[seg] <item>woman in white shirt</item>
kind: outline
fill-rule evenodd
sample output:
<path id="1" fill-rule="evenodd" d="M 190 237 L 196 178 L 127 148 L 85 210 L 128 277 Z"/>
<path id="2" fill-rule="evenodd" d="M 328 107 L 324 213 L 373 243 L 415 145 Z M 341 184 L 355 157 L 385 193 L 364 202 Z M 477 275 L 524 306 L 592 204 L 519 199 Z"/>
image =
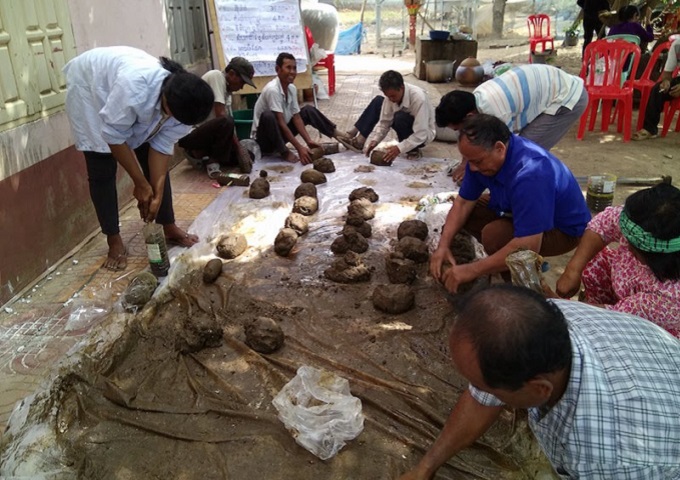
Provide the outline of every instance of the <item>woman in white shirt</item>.
<path id="1" fill-rule="evenodd" d="M 116 172 L 118 163 L 126 170 L 134 184 L 133 196 L 137 199 L 141 217 L 146 222 L 154 221 L 163 225 L 166 238 L 169 242 L 189 247 L 198 241 L 197 237 L 182 230 L 175 223 L 168 169 L 168 164 L 175 142 L 190 131 L 190 126 L 199 123 L 207 117 L 212 107 L 214 97 L 211 88 L 197 76 L 186 71 L 177 63 L 163 57 L 159 60 L 143 51 L 129 47 L 105 47 L 90 50 L 71 60 L 64 68 L 67 81 L 66 111 L 72 127 L 76 149 L 83 152 L 86 160 L 91 197 L 103 232 L 107 237 L 109 248 L 104 267 L 113 270 L 121 270 L 127 267 L 127 251 L 120 234 L 116 185 Z"/>

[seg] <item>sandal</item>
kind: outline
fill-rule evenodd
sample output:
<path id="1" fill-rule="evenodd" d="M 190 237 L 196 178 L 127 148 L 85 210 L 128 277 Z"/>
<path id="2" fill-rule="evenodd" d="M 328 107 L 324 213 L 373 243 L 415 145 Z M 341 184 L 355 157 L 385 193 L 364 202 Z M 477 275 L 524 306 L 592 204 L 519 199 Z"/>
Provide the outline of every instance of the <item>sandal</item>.
<path id="1" fill-rule="evenodd" d="M 127 248 L 125 246 L 123 252 L 119 254 L 115 257 L 107 257 L 102 267 L 108 270 L 113 271 L 121 271 L 127 269 L 127 257 L 128 253 Z"/>
<path id="2" fill-rule="evenodd" d="M 634 133 L 631 137 L 632 140 L 636 141 L 640 141 L 652 139 L 657 138 L 657 135 L 651 133 L 646 130 L 643 129 L 639 131 Z"/>

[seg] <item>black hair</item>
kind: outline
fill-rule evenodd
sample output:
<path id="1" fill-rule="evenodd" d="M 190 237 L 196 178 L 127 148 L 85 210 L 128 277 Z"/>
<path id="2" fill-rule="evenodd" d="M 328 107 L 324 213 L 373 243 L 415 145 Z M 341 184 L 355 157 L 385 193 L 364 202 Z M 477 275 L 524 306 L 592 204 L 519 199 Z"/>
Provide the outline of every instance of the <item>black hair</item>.
<path id="1" fill-rule="evenodd" d="M 291 54 L 287 52 L 282 52 L 277 56 L 276 61 L 276 66 L 278 67 L 282 67 L 284 62 L 284 60 L 291 60 L 296 61 L 295 57 Z"/>
<path id="2" fill-rule="evenodd" d="M 469 92 L 461 90 L 454 90 L 444 95 L 435 110 L 435 118 L 437 126 L 442 127 L 446 127 L 452 124 L 460 124 L 468 114 L 476 110 L 476 103 L 474 95 Z"/>
<path id="3" fill-rule="evenodd" d="M 680 189 L 666 183 L 661 183 L 656 186 L 638 191 L 627 198 L 624 205 L 624 211 L 631 220 L 657 239 L 666 240 L 680 237 Z M 643 251 L 630 245 L 631 249 L 637 252 L 659 281 L 674 280 L 680 280 L 680 252 L 666 253 L 657 253 Z"/>
<path id="4" fill-rule="evenodd" d="M 387 90 L 398 90 L 404 87 L 404 82 L 403 77 L 400 73 L 393 70 L 388 70 L 381 75 L 379 81 L 379 87 L 382 92 L 384 92 Z"/>
<path id="5" fill-rule="evenodd" d="M 517 391 L 528 381 L 541 374 L 553 373 L 568 368 L 572 362 L 571 342 L 565 317 L 558 307 L 530 289 L 506 284 L 498 284 L 487 288 L 472 291 L 464 297 L 458 307 L 458 313 L 451 333 L 452 339 L 464 338 L 471 343 L 476 353 L 484 381 L 489 387 Z"/>
<path id="6" fill-rule="evenodd" d="M 165 97 L 168 107 L 173 117 L 183 124 L 188 125 L 195 125 L 206 119 L 212 110 L 214 101 L 214 94 L 210 86 L 198 76 L 187 71 L 178 63 L 165 57 L 160 57 L 161 66 L 172 73 L 164 79 L 160 93 Z"/>
<path id="7" fill-rule="evenodd" d="M 495 145 L 499 141 L 507 145 L 512 133 L 507 126 L 501 120 L 494 116 L 486 114 L 478 114 L 466 117 L 460 130 L 460 137 L 465 136 L 471 144 L 482 147 L 488 150 L 492 149 Z"/>
<path id="8" fill-rule="evenodd" d="M 618 13 L 618 17 L 621 22 L 628 22 L 632 20 L 635 15 L 639 15 L 640 11 L 638 7 L 633 5 L 628 5 L 619 9 Z"/>

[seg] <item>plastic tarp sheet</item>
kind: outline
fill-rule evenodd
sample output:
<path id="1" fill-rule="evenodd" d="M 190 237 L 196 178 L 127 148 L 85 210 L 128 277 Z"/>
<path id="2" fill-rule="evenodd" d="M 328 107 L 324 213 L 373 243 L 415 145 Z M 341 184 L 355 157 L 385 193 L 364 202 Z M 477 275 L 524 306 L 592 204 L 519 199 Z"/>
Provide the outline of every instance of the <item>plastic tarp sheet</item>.
<path id="1" fill-rule="evenodd" d="M 393 167 L 376 167 L 371 172 L 366 157 L 346 152 L 330 156 L 337 168 L 317 190 L 321 209 L 311 218 L 310 231 L 299 239 L 290 257 L 278 257 L 271 246 L 293 204 L 293 194 L 304 166 L 265 158 L 255 166 L 268 171 L 272 194 L 261 200 L 248 199 L 246 187 L 229 187 L 197 217 L 190 229 L 203 240 L 189 250 L 171 249 L 171 272 L 147 308 L 135 315 L 113 312 L 62 363 L 41 389 L 15 409 L 3 439 L 0 477 L 4 479 L 142 479 L 161 478 L 204 479 L 394 479 L 414 465 L 434 440 L 466 382 L 457 375 L 448 357 L 447 337 L 452 311 L 441 289 L 427 274 L 427 264 L 423 264 L 412 287 L 416 295 L 415 308 L 398 316 L 375 311 L 370 298 L 375 285 L 387 282 L 383 259 L 394 247 L 399 222 L 415 217 L 419 198 L 452 189 L 444 160 L 427 158 L 415 161 L 398 158 Z M 352 395 L 360 398 L 365 419 L 363 432 L 331 459 L 323 462 L 295 443 L 294 438 L 278 419 L 271 401 L 302 364 L 324 369 L 349 380 Z M 508 410 L 483 439 L 440 468 L 437 479 L 505 479 L 550 478 L 551 473 L 521 415 Z M 362 259 L 372 272 L 370 283 L 336 284 L 324 278 L 323 272 L 335 258 L 328 248 L 343 226 L 350 191 L 368 185 L 380 195 L 368 249 Z M 221 234 L 238 231 L 246 236 L 249 247 L 242 256 L 224 263 L 223 273 L 213 285 L 201 282 L 203 264 L 215 256 L 215 245 Z M 285 332 L 285 344 L 278 352 L 263 356 L 246 345 L 243 326 L 261 315 L 275 320 Z M 434 243 L 446 209 L 444 205 L 429 229 Z"/>
<path id="2" fill-rule="evenodd" d="M 353 26 L 345 30 L 340 31 L 335 52 L 336 55 L 348 55 L 360 53 L 360 49 L 363 36 L 363 28 L 362 23 L 358 23 Z"/>

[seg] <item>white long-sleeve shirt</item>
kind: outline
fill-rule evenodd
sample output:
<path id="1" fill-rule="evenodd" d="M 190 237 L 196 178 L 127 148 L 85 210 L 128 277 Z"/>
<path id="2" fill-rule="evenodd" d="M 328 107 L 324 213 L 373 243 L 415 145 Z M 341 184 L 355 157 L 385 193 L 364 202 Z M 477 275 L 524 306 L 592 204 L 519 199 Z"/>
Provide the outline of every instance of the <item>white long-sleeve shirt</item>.
<path id="1" fill-rule="evenodd" d="M 378 143 L 384 139 L 392 125 L 395 113 L 401 111 L 414 116 L 413 134 L 408 137 L 397 145 L 401 153 L 408 152 L 422 144 L 427 144 L 433 141 L 435 137 L 435 122 L 434 109 L 428 99 L 424 90 L 416 86 L 404 83 L 405 89 L 401 104 L 396 104 L 385 98 L 380 115 L 380 119 L 366 141 L 367 146 L 374 141 Z"/>
<path id="2" fill-rule="evenodd" d="M 109 144 L 118 145 L 125 143 L 134 149 L 148 141 L 151 147 L 161 153 L 171 155 L 175 143 L 190 131 L 191 127 L 181 123 L 173 117 L 169 118 L 157 129 L 163 118 L 161 108 L 161 89 L 164 79 L 171 73 L 162 67 L 158 59 L 141 50 L 130 47 L 117 46 L 97 48 L 87 51 L 68 62 L 64 68 L 67 82 L 66 111 L 71 124 L 77 150 L 110 153 Z"/>

